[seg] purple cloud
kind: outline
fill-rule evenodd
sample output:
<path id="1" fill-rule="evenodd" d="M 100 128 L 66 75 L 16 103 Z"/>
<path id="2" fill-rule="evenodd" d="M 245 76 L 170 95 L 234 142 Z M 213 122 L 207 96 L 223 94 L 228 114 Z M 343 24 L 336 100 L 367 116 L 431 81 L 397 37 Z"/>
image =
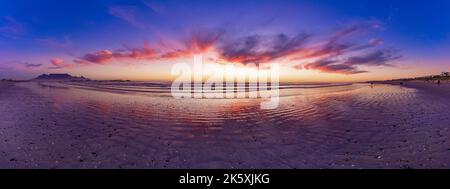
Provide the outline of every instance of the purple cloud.
<path id="1" fill-rule="evenodd" d="M 227 41 L 222 44 L 220 50 L 221 58 L 227 61 L 233 62 L 244 63 L 242 64 L 251 63 L 263 63 L 271 61 L 281 57 L 287 56 L 299 51 L 303 48 L 305 43 L 310 36 L 302 33 L 297 35 L 293 37 L 290 37 L 285 34 L 280 34 L 272 36 L 253 35 L 238 39 L 237 40 Z"/>
<path id="2" fill-rule="evenodd" d="M 310 63 L 306 64 L 303 68 L 308 69 L 320 70 L 322 72 L 330 73 L 353 74 L 364 73 L 368 71 L 358 69 L 357 65 L 358 66 L 362 65 L 371 66 L 392 66 L 390 62 L 401 58 L 401 56 L 397 55 L 395 51 L 388 49 L 380 49 L 363 55 L 357 56 L 352 56 L 348 58 L 342 62 L 337 60 L 329 59 L 321 59 L 317 61 Z"/>
<path id="3" fill-rule="evenodd" d="M 37 68 L 42 66 L 42 64 L 36 64 L 28 63 L 24 63 L 24 66 L 28 68 Z"/>
<path id="4" fill-rule="evenodd" d="M 389 62 L 394 60 L 398 60 L 402 57 L 399 55 L 394 51 L 390 49 L 381 49 L 359 56 L 353 56 L 348 58 L 344 63 L 344 64 L 353 65 L 359 65 L 380 66 L 390 66 Z"/>
<path id="5" fill-rule="evenodd" d="M 320 70 L 321 72 L 330 73 L 349 74 L 355 74 L 368 72 L 363 70 L 358 70 L 358 68 L 352 65 L 344 64 L 339 63 L 339 61 L 335 60 L 322 59 L 312 63 L 307 64 L 303 67 L 306 69 Z"/>

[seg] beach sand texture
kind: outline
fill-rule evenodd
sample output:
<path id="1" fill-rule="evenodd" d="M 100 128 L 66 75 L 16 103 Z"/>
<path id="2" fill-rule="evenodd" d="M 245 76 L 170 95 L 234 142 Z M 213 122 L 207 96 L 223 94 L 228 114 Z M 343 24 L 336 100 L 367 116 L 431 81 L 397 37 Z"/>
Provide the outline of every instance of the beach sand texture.
<path id="1" fill-rule="evenodd" d="M 113 90 L 65 84 L 40 84 L 36 82 L 10 83 L 3 82 L 0 87 L 0 168 L 450 168 L 450 93 L 443 94 L 436 90 L 384 84 L 356 84 L 336 87 L 283 89 L 278 109 L 260 110 L 260 99 L 175 99 L 165 92 L 139 92 L 127 90 Z"/>

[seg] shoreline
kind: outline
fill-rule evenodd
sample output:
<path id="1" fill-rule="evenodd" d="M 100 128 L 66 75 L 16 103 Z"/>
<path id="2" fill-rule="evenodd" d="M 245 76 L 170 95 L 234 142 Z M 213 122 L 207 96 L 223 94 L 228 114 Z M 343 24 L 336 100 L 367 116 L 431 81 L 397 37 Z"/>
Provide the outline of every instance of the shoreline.
<path id="1" fill-rule="evenodd" d="M 384 81 L 368 82 L 366 83 L 381 84 L 385 84 L 397 86 L 401 86 L 409 88 L 421 90 L 422 91 L 431 93 L 439 95 L 446 95 L 450 94 L 450 81 L 448 80 L 442 80 L 440 84 L 438 86 L 437 81 L 429 80 L 393 80 L 389 81 Z"/>
<path id="2" fill-rule="evenodd" d="M 0 93 L 1 91 L 1 90 L 7 87 L 13 86 L 16 82 L 12 81 L 0 81 Z"/>

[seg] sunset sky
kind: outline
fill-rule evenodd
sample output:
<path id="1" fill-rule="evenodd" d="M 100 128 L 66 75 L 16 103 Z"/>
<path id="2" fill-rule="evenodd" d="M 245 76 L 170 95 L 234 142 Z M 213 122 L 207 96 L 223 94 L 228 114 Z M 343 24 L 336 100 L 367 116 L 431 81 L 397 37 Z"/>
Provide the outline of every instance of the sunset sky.
<path id="1" fill-rule="evenodd" d="M 0 78 L 29 79 L 44 73 L 68 73 L 93 79 L 126 79 L 142 81 L 157 81 L 174 79 L 170 74 L 171 66 L 178 62 L 193 62 L 192 55 L 202 54 L 206 63 L 245 65 L 249 63 L 263 64 L 270 63 L 281 63 L 281 81 L 313 82 L 317 81 L 336 82 L 377 80 L 438 74 L 442 71 L 450 71 L 450 1 L 444 0 L 415 1 L 393 0 L 351 0 L 320 0 L 272 1 L 260 0 L 250 1 L 216 0 L 212 1 L 182 0 L 177 1 L 133 0 L 114 1 L 86 0 L 17 0 L 0 2 Z"/>

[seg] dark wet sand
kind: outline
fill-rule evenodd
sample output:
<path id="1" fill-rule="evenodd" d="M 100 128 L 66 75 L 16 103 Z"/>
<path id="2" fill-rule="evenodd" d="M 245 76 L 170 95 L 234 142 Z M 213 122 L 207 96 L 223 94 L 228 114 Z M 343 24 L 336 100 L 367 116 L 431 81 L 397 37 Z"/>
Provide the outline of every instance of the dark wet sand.
<path id="1" fill-rule="evenodd" d="M 424 90 L 428 92 L 433 93 L 436 95 L 440 95 L 449 96 L 450 94 L 450 80 L 442 80 L 440 84 L 438 85 L 437 81 L 431 81 L 433 80 L 428 81 L 424 80 L 411 80 L 407 81 L 387 81 L 379 82 L 383 84 L 397 85 L 401 85 L 404 87 L 412 88 L 422 90 Z"/>
<path id="2" fill-rule="evenodd" d="M 280 107 L 274 110 L 260 110 L 259 100 L 243 99 L 204 99 L 178 100 L 164 95 L 87 90 L 65 85 L 53 87 L 31 83 L 0 84 L 0 168 L 450 168 L 450 97 L 427 90 L 391 85 L 375 84 L 374 88 L 364 84 L 318 89 L 294 89 L 280 99 Z"/>

